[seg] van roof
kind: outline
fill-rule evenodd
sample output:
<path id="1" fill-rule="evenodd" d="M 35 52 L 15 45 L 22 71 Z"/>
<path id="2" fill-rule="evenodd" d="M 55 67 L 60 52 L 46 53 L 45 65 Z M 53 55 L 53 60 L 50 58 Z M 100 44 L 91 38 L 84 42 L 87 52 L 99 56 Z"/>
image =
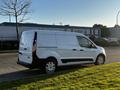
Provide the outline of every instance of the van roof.
<path id="1" fill-rule="evenodd" d="M 28 31 L 22 31 L 25 32 L 36 32 L 49 33 L 54 34 L 52 33 L 59 34 L 64 34 L 75 35 L 86 36 L 80 33 L 67 31 L 61 31 L 49 30 L 30 30 Z"/>

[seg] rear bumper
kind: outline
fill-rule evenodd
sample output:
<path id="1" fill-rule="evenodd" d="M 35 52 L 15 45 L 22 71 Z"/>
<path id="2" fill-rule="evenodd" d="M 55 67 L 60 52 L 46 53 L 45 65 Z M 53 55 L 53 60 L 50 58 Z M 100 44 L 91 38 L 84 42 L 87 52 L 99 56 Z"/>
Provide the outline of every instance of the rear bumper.
<path id="1" fill-rule="evenodd" d="M 43 68 L 46 62 L 46 59 L 38 58 L 38 55 L 37 57 L 36 52 L 32 53 L 32 63 L 30 64 L 20 60 L 23 60 L 21 59 L 25 60 L 25 58 L 22 58 L 18 57 L 18 62 L 17 63 L 25 67 L 32 68 Z M 21 54 L 23 53 L 19 52 L 20 55 L 23 55 Z M 30 60 L 31 60 L 31 59 L 30 58 Z"/>
<path id="2" fill-rule="evenodd" d="M 17 64 L 21 65 L 25 67 L 33 69 L 34 68 L 43 68 L 45 64 L 46 59 L 45 61 L 45 59 L 33 60 L 32 64 L 30 64 L 23 62 L 18 59 Z"/>

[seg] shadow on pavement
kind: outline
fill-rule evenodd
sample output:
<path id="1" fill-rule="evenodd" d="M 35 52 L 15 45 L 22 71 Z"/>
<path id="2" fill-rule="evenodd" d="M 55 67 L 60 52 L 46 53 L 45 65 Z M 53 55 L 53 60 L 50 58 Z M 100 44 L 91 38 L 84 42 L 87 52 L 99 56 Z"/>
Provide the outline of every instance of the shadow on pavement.
<path id="1" fill-rule="evenodd" d="M 47 74 L 45 74 L 42 70 L 38 69 L 31 69 L 33 70 L 29 69 L 24 70 L 15 72 L 8 73 L 0 75 L 0 82 L 6 81 L 17 80 L 31 77 L 42 76 L 47 76 Z M 67 73 L 72 72 L 81 68 L 89 67 L 93 65 L 78 65 L 74 66 L 71 66 L 59 67 L 57 71 L 54 75 L 53 73 L 53 76 L 56 75 L 56 73 L 58 76 L 59 74 L 57 74 L 57 73 L 61 72 L 59 73 L 62 74 L 63 74 Z"/>
<path id="2" fill-rule="evenodd" d="M 38 69 L 34 70 L 29 70 L 29 69 L 21 71 L 11 73 L 0 75 L 0 82 L 2 79 L 2 83 L 0 83 L 1 90 L 4 90 L 13 89 L 13 87 L 18 87 L 22 85 L 25 85 L 30 83 L 39 81 L 48 79 L 49 78 L 55 77 L 61 75 L 76 71 L 76 70 L 85 68 L 93 66 L 91 65 L 87 66 L 72 66 L 59 68 L 56 73 L 55 73 L 51 75 L 44 74 L 44 73 L 40 71 L 42 70 L 36 70 Z M 14 80 L 11 82 L 9 81 Z M 34 78 L 34 79 L 32 78 L 33 76 Z"/>
<path id="3" fill-rule="evenodd" d="M 8 81 L 20 79 L 34 76 L 43 74 L 44 73 L 40 71 L 42 70 L 37 69 L 29 70 L 31 69 L 27 69 L 25 70 L 14 72 L 8 73 L 0 75 L 0 82 L 4 81 Z"/>

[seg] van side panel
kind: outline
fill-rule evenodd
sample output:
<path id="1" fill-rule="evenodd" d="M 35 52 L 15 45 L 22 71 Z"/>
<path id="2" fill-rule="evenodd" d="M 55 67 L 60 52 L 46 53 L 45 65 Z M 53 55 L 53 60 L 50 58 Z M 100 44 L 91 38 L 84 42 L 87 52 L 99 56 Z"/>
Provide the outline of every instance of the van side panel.
<path id="1" fill-rule="evenodd" d="M 41 32 L 43 33 L 39 32 L 38 31 L 37 45 L 37 49 L 36 53 L 39 59 L 44 59 L 44 60 L 48 58 L 48 57 L 52 57 L 52 56 L 54 57 L 59 61 L 61 60 L 58 60 L 60 58 L 58 54 L 56 52 L 57 48 L 56 39 L 56 34 L 54 33 L 50 33 L 44 32 L 46 33 Z"/>
<path id="2" fill-rule="evenodd" d="M 59 53 L 60 57 L 63 58 L 76 57 L 78 56 L 77 53 L 74 52 L 73 54 L 73 50 L 76 49 L 77 51 L 78 47 L 77 40 L 75 36 L 76 35 L 69 35 L 63 34 L 59 34 L 57 35 L 56 35 L 58 50 L 57 48 L 57 53 Z"/>
<path id="3" fill-rule="evenodd" d="M 52 48 L 57 47 L 56 44 L 56 39 L 55 34 L 51 34 L 43 33 L 38 32 L 37 45 L 38 48 Z"/>

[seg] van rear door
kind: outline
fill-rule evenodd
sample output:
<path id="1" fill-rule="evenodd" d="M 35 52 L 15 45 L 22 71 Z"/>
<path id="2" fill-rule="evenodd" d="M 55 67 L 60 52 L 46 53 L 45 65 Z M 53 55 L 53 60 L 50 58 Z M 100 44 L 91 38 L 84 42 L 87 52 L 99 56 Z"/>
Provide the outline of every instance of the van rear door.
<path id="1" fill-rule="evenodd" d="M 26 31 L 24 32 L 23 32 L 21 37 L 19 49 L 19 61 L 24 63 L 31 64 L 32 64 L 32 58 L 33 60 L 32 54 L 33 42 L 35 34 L 35 32 L 33 31 Z"/>

